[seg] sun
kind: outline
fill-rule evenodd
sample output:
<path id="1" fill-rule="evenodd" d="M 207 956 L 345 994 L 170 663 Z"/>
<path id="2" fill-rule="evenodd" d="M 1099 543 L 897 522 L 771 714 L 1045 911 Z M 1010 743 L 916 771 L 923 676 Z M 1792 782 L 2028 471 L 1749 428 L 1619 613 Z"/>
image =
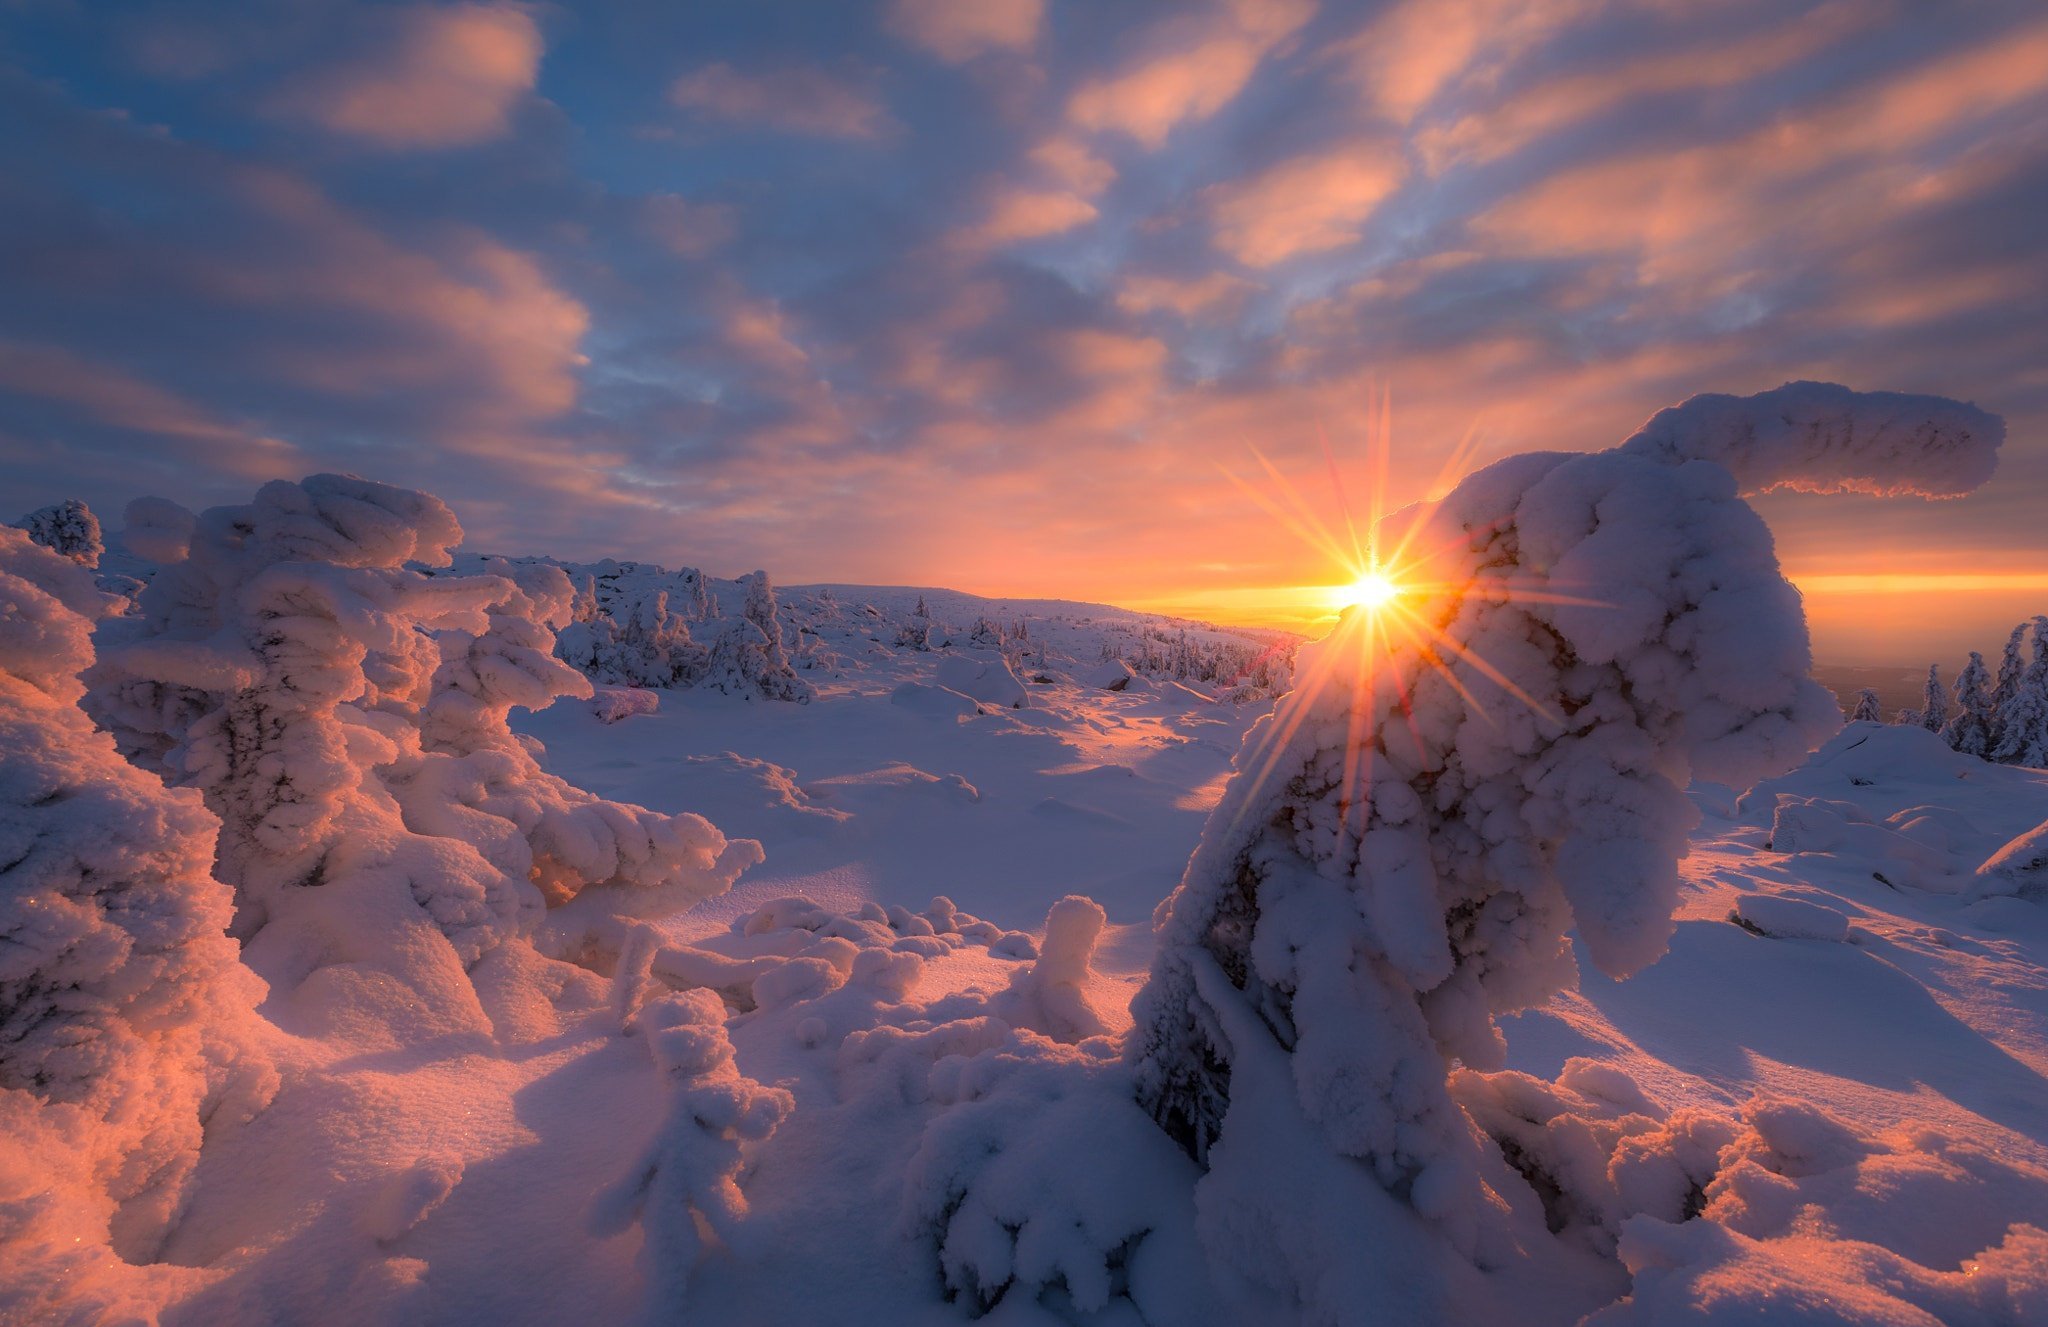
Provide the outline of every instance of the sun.
<path id="1" fill-rule="evenodd" d="M 1361 607 L 1370 612 L 1379 612 L 1403 593 L 1403 587 L 1383 572 L 1375 570 L 1364 573 L 1348 586 L 1340 588 L 1337 596 L 1339 608 Z"/>

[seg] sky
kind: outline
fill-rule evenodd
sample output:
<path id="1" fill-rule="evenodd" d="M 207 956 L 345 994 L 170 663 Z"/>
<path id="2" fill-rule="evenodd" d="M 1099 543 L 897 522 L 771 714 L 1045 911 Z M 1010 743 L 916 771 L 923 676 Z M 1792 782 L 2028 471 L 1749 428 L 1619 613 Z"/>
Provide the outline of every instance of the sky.
<path id="1" fill-rule="evenodd" d="M 1366 506 L 1380 455 L 1392 503 L 1425 498 L 1471 466 L 1514 451 L 1610 447 L 1658 409 L 1699 391 L 1756 392 L 1801 377 L 1971 399 L 2009 421 L 2000 474 L 1976 495 L 1943 503 L 1780 494 L 1759 499 L 1827 662 L 1914 662 L 1998 648 L 2015 619 L 2048 610 L 2048 17 L 2039 0 L 1394 0 L 1116 0 L 866 0 L 565 4 L 0 2 L 0 507 L 82 497 L 109 520 L 145 492 L 197 506 L 244 500 L 261 482 L 333 469 L 430 490 L 452 504 L 478 551 L 632 557 L 798 582 L 912 584 L 1112 602 L 1231 621 L 1305 626 L 1348 572 L 1272 512 L 1289 489 L 1332 529 Z"/>

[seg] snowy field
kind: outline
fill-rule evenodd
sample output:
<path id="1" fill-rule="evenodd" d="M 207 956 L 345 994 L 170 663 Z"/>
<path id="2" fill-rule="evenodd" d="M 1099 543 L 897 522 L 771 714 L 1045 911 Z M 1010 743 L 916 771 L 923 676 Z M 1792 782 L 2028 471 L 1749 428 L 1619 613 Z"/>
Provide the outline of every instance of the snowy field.
<path id="1" fill-rule="evenodd" d="M 1356 610 L 1314 644 L 1083 605 L 707 578 L 696 570 L 450 556 L 462 531 L 438 499 L 346 476 L 314 476 L 199 515 L 151 498 L 130 506 L 115 559 L 82 508 L 0 536 L 0 1321 L 27 1323 L 1494 1323 L 2037 1324 L 2048 1322 L 2048 771 L 1963 755 L 1926 727 L 1844 722 L 1811 670 L 1803 612 L 1744 493 L 1788 484 L 1928 495 L 1965 490 L 1988 474 L 2002 429 L 1960 403 L 1797 384 L 1755 398 L 1695 397 L 1609 452 L 1510 457 L 1415 514 L 1414 609 Z M 2039 630 L 1997 721 L 2023 750 L 2048 743 L 2048 631 Z"/>

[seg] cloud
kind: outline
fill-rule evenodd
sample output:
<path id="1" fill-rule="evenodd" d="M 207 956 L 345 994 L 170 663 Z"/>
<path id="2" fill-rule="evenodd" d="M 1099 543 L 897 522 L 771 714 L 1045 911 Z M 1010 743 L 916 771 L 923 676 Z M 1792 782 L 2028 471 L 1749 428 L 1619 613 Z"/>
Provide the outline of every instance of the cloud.
<path id="1" fill-rule="evenodd" d="M 896 35 L 947 62 L 957 64 L 992 51 L 1025 51 L 1035 43 L 1043 15 L 1043 0 L 893 0 L 888 13 L 887 24 Z"/>
<path id="2" fill-rule="evenodd" d="M 1650 278 L 1724 283 L 1744 271 L 1737 254 L 1764 247 L 1781 256 L 1790 237 L 1841 252 L 1848 232 L 1885 227 L 1942 192 L 1945 177 L 1968 164 L 1943 150 L 1953 135 L 1976 128 L 2018 107 L 2048 104 L 2048 24 L 2037 24 L 1937 59 L 1902 76 L 1875 78 L 1798 113 L 1783 115 L 1744 135 L 1681 148 L 1657 147 L 1604 158 L 1554 173 L 1479 217 L 1475 229 L 1506 248 L 1537 254 L 1633 252 Z"/>
<path id="3" fill-rule="evenodd" d="M 295 475 L 307 462 L 289 444 L 219 420 L 187 400 L 111 366 L 97 363 L 58 347 L 0 340 L 0 390 L 73 408 L 100 425 L 118 431 L 126 440 L 148 439 L 188 465 L 201 463 L 244 479 L 261 480 Z"/>
<path id="4" fill-rule="evenodd" d="M 1481 82 L 1496 77 L 1505 65 L 1534 50 L 1559 31 L 1582 22 L 1609 6 L 1610 0 L 1399 0 L 1347 41 L 1332 48 L 1332 55 L 1348 63 L 1351 81 L 1364 101 L 1392 120 L 1406 124 L 1442 94 L 1466 81 Z"/>
<path id="5" fill-rule="evenodd" d="M 469 4 L 443 7 L 416 7 L 392 12 L 368 51 L 332 66 L 304 72 L 275 103 L 283 112 L 313 121 L 331 132 L 389 149 L 443 149 L 487 141 L 506 134 L 514 108 L 535 88 L 544 45 L 539 27 L 525 7 L 515 5 Z M 211 53 L 203 44 L 173 42 L 167 34 L 158 38 L 157 56 L 188 72 L 210 67 Z"/>
<path id="6" fill-rule="evenodd" d="M 802 135 L 851 139 L 874 139 L 892 131 L 897 125 L 881 102 L 865 87 L 816 65 L 794 64 L 748 74 L 719 61 L 681 75 L 668 89 L 671 103 L 720 121 Z"/>
<path id="7" fill-rule="evenodd" d="M 956 242 L 968 248 L 995 248 L 1063 233 L 1096 220 L 1098 209 L 1084 198 L 1063 191 L 1022 188 L 1003 188 L 994 193 L 980 221 L 956 235 Z"/>
<path id="8" fill-rule="evenodd" d="M 1297 256 L 1340 248 L 1358 239 L 1364 224 L 1399 186 L 1405 174 L 1405 161 L 1390 145 L 1367 140 L 1293 158 L 1249 178 L 1213 187 L 1207 199 L 1216 247 L 1248 266 L 1266 268 Z"/>
<path id="9" fill-rule="evenodd" d="M 1315 10 L 1314 0 L 1239 0 L 1202 15 L 1167 21 L 1147 37 L 1147 53 L 1113 76 L 1084 84 L 1072 94 L 1067 117 L 1078 127 L 1092 131 L 1121 133 L 1154 150 L 1162 146 L 1175 126 L 1206 119 L 1237 98 L 1266 54 L 1305 23 Z"/>
<path id="10" fill-rule="evenodd" d="M 1540 140 L 1637 101 L 1672 101 L 1688 95 L 1766 81 L 1832 46 L 1887 19 L 1889 6 L 1853 0 L 1835 0 L 1759 32 L 1739 33 L 1722 41 L 1687 32 L 1668 49 L 1600 61 L 1590 69 L 1503 90 L 1495 84 L 1490 96 L 1461 107 L 1441 123 L 1425 124 L 1417 133 L 1417 146 L 1434 172 L 1456 164 L 1480 164 L 1506 156 Z M 1414 109 L 1399 98 L 1403 110 Z"/>
<path id="11" fill-rule="evenodd" d="M 1060 136 L 1047 139 L 1030 150 L 1028 160 L 1040 172 L 1065 188 L 1085 197 L 1092 197 L 1106 189 L 1117 177 L 1115 168 L 1095 154 L 1083 143 L 1071 137 Z"/>
<path id="12" fill-rule="evenodd" d="M 1305 584 L 1334 573 L 1228 480 L 1260 447 L 1336 522 L 1322 434 L 1356 498 L 1380 393 L 1393 392 L 1393 494 L 1425 493 L 1471 431 L 1470 465 L 1513 450 L 1610 446 L 1661 406 L 1700 390 L 1755 392 L 1799 376 L 1968 397 L 2012 419 L 2007 471 L 1949 512 L 1769 506 L 1788 564 L 1822 575 L 1845 558 L 2048 558 L 2038 505 L 2048 434 L 2048 239 L 2047 41 L 2036 6 L 1876 3 L 1561 3 L 1068 5 L 1024 31 L 921 42 L 887 6 L 815 6 L 795 25 L 746 6 L 581 7 L 548 59 L 546 83 L 511 95 L 491 146 L 421 161 L 394 152 L 340 151 L 320 119 L 276 117 L 279 84 L 330 87 L 336 71 L 399 71 L 420 9 L 204 0 L 100 57 L 85 42 L 15 41 L 0 80 L 0 485 L 30 505 L 75 493 L 102 506 L 150 488 L 192 503 L 246 497 L 250 479 L 282 469 L 349 469 L 442 492 L 483 546 L 833 578 L 1256 611 L 1223 591 Z M 929 23 L 982 23 L 992 10 L 970 3 L 922 10 Z M 59 5 L 34 22 L 82 33 L 83 15 Z"/>
<path id="13" fill-rule="evenodd" d="M 666 248 L 678 256 L 695 259 L 704 257 L 732 240 L 737 227 L 736 210 L 726 204 L 694 202 L 672 193 L 651 195 L 640 203 L 640 216 L 643 228 Z"/>
<path id="14" fill-rule="evenodd" d="M 1136 316 L 1169 311 L 1187 320 L 1210 314 L 1226 315 L 1235 311 L 1259 286 L 1231 273 L 1217 271 L 1191 278 L 1136 274 L 1125 277 L 1118 287 L 1114 302 L 1119 309 Z"/>

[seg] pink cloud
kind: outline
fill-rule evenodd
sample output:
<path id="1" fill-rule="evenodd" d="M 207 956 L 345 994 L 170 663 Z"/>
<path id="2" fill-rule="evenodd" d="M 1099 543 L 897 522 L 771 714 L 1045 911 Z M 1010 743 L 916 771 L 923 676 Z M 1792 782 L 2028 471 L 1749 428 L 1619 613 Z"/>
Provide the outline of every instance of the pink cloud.
<path id="1" fill-rule="evenodd" d="M 1085 197 L 1093 197 L 1109 186 L 1118 176 L 1115 168 L 1090 151 L 1086 145 L 1075 138 L 1062 136 L 1048 139 L 1032 149 L 1028 155 L 1028 161 L 1044 175 L 1065 188 Z"/>
<path id="2" fill-rule="evenodd" d="M 960 63 L 990 51 L 1025 51 L 1035 43 L 1043 14 L 1043 0 L 895 0 L 888 12 L 888 25 L 895 34 L 949 63 Z"/>
<path id="3" fill-rule="evenodd" d="M 2048 102 L 2048 23 L 1952 55 L 1911 74 L 1858 87 L 1821 106 L 1774 122 L 1741 138 L 1679 150 L 1632 153 L 1564 171 L 1505 201 L 1474 223 L 1477 231 L 1508 251 L 1540 254 L 1629 253 L 1639 255 L 1645 279 L 1728 284 L 1744 275 L 1736 254 L 1766 238 L 1779 251 L 1792 235 L 1842 251 L 1850 234 L 1891 224 L 1905 211 L 1944 195 L 1944 178 L 1970 166 L 1965 160 L 1922 166 L 1909 154 L 2020 106 Z M 1755 221 L 1766 216 L 1773 224 L 1760 232 Z"/>
<path id="4" fill-rule="evenodd" d="M 1096 220 L 1097 208 L 1085 199 L 1064 191 L 1011 187 L 999 189 L 988 202 L 983 219 L 953 236 L 956 244 L 969 249 L 990 249 L 1063 233 Z"/>
<path id="5" fill-rule="evenodd" d="M 1831 46 L 1888 18 L 1887 7 L 1837 0 L 1771 29 L 1712 46 L 1689 42 L 1681 49 L 1624 60 L 1595 72 L 1550 80 L 1495 96 L 1491 105 L 1472 105 L 1454 119 L 1418 130 L 1416 144 L 1434 172 L 1456 163 L 1481 163 L 1503 157 L 1539 139 L 1637 98 L 1721 89 L 1769 79 Z"/>
<path id="6" fill-rule="evenodd" d="M 1068 118 L 1078 127 L 1093 131 L 1123 133 L 1149 148 L 1160 148 L 1176 125 L 1207 119 L 1235 99 L 1267 53 L 1305 24 L 1315 11 L 1314 0 L 1238 0 L 1201 15 L 1166 21 L 1146 41 L 1149 52 L 1114 76 L 1082 85 L 1068 103 Z"/>
<path id="7" fill-rule="evenodd" d="M 234 189 L 243 203 L 266 222 L 277 241 L 252 251 L 195 256 L 188 271 L 204 294 L 219 301 L 296 315 L 346 316 L 379 326 L 384 334 L 301 346 L 284 339 L 262 351 L 278 371 L 293 381 L 347 397 L 407 389 L 444 392 L 464 401 L 469 417 L 500 422 L 550 417 L 574 405 L 589 314 L 580 302 L 556 289 L 534 258 L 469 227 L 450 228 L 432 253 L 400 246 L 302 180 L 278 171 L 244 171 L 234 177 Z"/>
<path id="8" fill-rule="evenodd" d="M 1186 320 L 1205 315 L 1233 313 L 1258 287 L 1255 283 L 1230 273 L 1218 271 L 1186 279 L 1133 273 L 1118 285 L 1115 299 L 1118 308 L 1128 313 L 1143 315 L 1164 311 L 1175 313 Z"/>
<path id="9" fill-rule="evenodd" d="M 397 11 L 372 53 L 311 74 L 276 103 L 284 111 L 314 121 L 330 131 L 393 149 L 447 148 L 485 141 L 506 133 L 512 111 L 535 86 L 544 44 L 538 25 L 523 6 L 466 3 L 447 7 L 422 7 Z"/>
<path id="10" fill-rule="evenodd" d="M 1605 0 L 1401 0 L 1332 52 L 1349 66 L 1351 79 L 1364 101 L 1386 116 L 1404 124 L 1454 84 L 1496 76 L 1500 69 L 1557 31 L 1585 19 L 1608 5 Z"/>
<path id="11" fill-rule="evenodd" d="M 0 340 L 0 389 L 71 406 L 98 423 L 171 442 L 188 463 L 204 462 L 208 466 L 244 479 L 276 478 L 299 473 L 306 461 L 289 444 L 220 420 L 182 397 L 113 367 L 86 359 L 57 347 Z"/>
<path id="12" fill-rule="evenodd" d="M 1213 187 L 1208 196 L 1215 246 L 1250 267 L 1268 267 L 1296 256 L 1339 248 L 1356 240 L 1365 222 L 1399 186 L 1407 171 L 1402 156 L 1389 145 L 1369 140 L 1345 144 L 1335 150 L 1296 157 L 1249 178 Z"/>
<path id="13" fill-rule="evenodd" d="M 669 98 L 676 106 L 728 122 L 765 127 L 791 133 L 831 138 L 872 139 L 891 131 L 896 123 L 873 93 L 843 77 L 813 65 L 790 65 L 755 73 L 743 72 L 720 61 L 681 75 L 670 87 Z"/>

